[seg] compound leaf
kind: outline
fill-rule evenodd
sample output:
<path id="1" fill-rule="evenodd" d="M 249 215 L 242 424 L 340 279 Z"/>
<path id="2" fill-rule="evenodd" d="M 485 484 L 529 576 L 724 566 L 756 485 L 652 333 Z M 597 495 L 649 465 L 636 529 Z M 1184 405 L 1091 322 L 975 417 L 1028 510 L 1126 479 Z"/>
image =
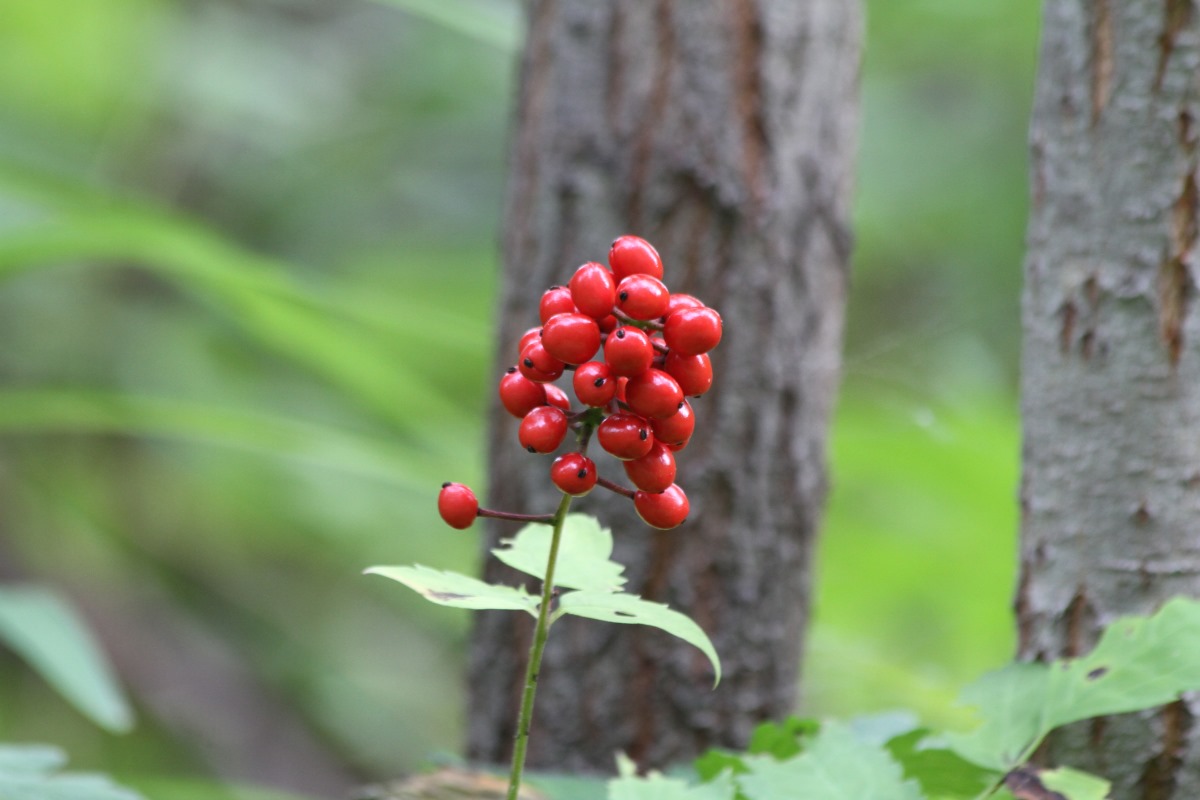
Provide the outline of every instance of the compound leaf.
<path id="1" fill-rule="evenodd" d="M 540 599 L 521 588 L 490 584 L 475 578 L 453 572 L 437 570 L 417 564 L 412 566 L 377 566 L 366 569 L 364 574 L 376 574 L 399 582 L 414 590 L 433 603 L 453 607 L 478 610 L 488 609 L 511 610 L 524 610 L 535 616 Z"/>
<path id="2" fill-rule="evenodd" d="M 559 587 L 604 592 L 616 592 L 627 582 L 623 576 L 624 566 L 610 559 L 613 549 L 613 540 L 610 530 L 602 527 L 596 518 L 583 514 L 570 514 L 565 518 L 558 551 L 553 584 Z M 549 525 L 535 523 L 525 526 L 511 539 L 502 540 L 501 546 L 492 550 L 498 559 L 509 566 L 543 580 L 551 543 L 552 530 Z"/>

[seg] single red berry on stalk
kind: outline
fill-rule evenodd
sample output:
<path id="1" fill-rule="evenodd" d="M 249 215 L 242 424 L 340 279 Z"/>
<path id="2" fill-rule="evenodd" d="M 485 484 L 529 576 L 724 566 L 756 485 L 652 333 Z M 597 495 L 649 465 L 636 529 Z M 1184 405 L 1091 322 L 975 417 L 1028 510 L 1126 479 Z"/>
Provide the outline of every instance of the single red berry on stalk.
<path id="1" fill-rule="evenodd" d="M 526 377 L 515 367 L 511 367 L 501 379 L 499 385 L 499 396 L 504 407 L 508 413 L 518 418 L 522 418 L 534 408 L 547 403 L 547 391 L 544 385 L 530 380 Z"/>
<path id="2" fill-rule="evenodd" d="M 590 317 L 577 313 L 562 313 L 554 316 L 545 322 L 541 337 L 542 345 L 551 356 L 567 364 L 580 364 L 586 362 L 599 350 L 601 342 L 600 331 L 596 321 Z"/>
<path id="3" fill-rule="evenodd" d="M 452 527 L 458 529 L 464 529 L 470 527 L 477 515 L 479 504 L 472 490 L 464 484 L 448 482 L 443 484 L 438 497 L 438 507 L 439 513 L 445 522 Z"/>
<path id="4" fill-rule="evenodd" d="M 678 485 L 673 484 L 661 493 L 654 493 L 639 491 L 634 494 L 635 508 L 639 516 L 650 526 L 662 530 L 672 529 L 685 521 L 690 509 L 686 494 Z"/>
<path id="5" fill-rule="evenodd" d="M 684 395 L 691 396 L 698 396 L 703 394 L 711 388 L 713 381 L 713 374 L 710 356 L 706 354 L 700 354 L 692 356 L 681 355 L 672 349 L 666 356 L 663 363 L 663 370 L 676 379 Z"/>
<path id="6" fill-rule="evenodd" d="M 562 361 L 553 357 L 545 348 L 540 339 L 531 342 L 523 349 L 518 364 L 518 368 L 523 375 L 533 381 L 540 383 L 547 383 L 558 378 L 564 370 L 564 365 Z"/>
<path id="7" fill-rule="evenodd" d="M 540 338 L 542 330 L 542 327 L 534 327 L 526 330 L 518 342 L 517 352 L 520 354 L 532 342 Z"/>
<path id="8" fill-rule="evenodd" d="M 554 286 L 543 293 L 539 303 L 539 316 L 543 324 L 553 316 L 560 313 L 572 313 L 577 310 L 572 299 L 570 290 L 566 287 Z"/>
<path id="9" fill-rule="evenodd" d="M 645 417 L 658 418 L 668 417 L 677 413 L 683 402 L 683 394 L 676 380 L 663 370 L 651 368 L 631 378 L 626 387 L 626 402 L 632 411 Z"/>
<path id="10" fill-rule="evenodd" d="M 604 345 L 604 357 L 614 375 L 630 377 L 639 374 L 649 368 L 654 356 L 654 350 L 649 336 L 643 331 L 635 327 L 621 326 L 608 335 Z"/>
<path id="11" fill-rule="evenodd" d="M 518 437 L 521 444 L 528 452 L 545 454 L 552 452 L 563 442 L 568 429 L 568 421 L 564 411 L 554 406 L 544 405 L 531 410 L 522 420 L 518 432 Z"/>
<path id="12" fill-rule="evenodd" d="M 545 390 L 546 398 L 546 404 L 556 407 L 566 412 L 570 412 L 570 400 L 566 393 L 556 385 L 549 383 L 543 385 Z"/>
<path id="13" fill-rule="evenodd" d="M 664 491 L 674 483 L 676 472 L 676 463 L 673 453 L 665 444 L 656 441 L 648 453 L 641 458 L 622 462 L 627 476 L 637 488 L 643 491 L 655 493 Z"/>
<path id="14" fill-rule="evenodd" d="M 636 320 L 652 320 L 665 314 L 669 305 L 670 293 L 666 286 L 657 278 L 643 274 L 635 274 L 622 279 L 618 285 L 616 305 L 622 312 Z"/>
<path id="15" fill-rule="evenodd" d="M 633 460 L 646 455 L 655 443 L 647 420 L 635 414 L 619 412 L 605 418 L 596 429 L 596 436 L 602 448 L 615 457 L 622 460 Z"/>
<path id="16" fill-rule="evenodd" d="M 646 274 L 661 280 L 663 276 L 663 263 L 656 249 L 647 241 L 639 237 L 631 235 L 624 235 L 613 241 L 609 253 L 609 263 L 615 276 L 618 281 L 632 274 Z"/>
<path id="17" fill-rule="evenodd" d="M 589 493 L 596 484 L 598 476 L 594 462 L 580 453 L 572 452 L 558 457 L 551 466 L 550 474 L 552 482 L 564 493 L 576 497 Z"/>
<path id="18" fill-rule="evenodd" d="M 578 366 L 573 375 L 572 381 L 574 391 L 579 400 L 586 405 L 594 407 L 602 407 L 606 405 L 614 398 L 617 387 L 617 379 L 612 373 L 608 365 L 602 362 L 591 361 Z"/>
<path id="19" fill-rule="evenodd" d="M 718 344 L 722 335 L 722 321 L 720 315 L 712 308 L 685 308 L 668 316 L 663 329 L 665 342 L 670 349 L 680 355 L 696 355 L 708 352 Z"/>
<path id="20" fill-rule="evenodd" d="M 685 399 L 676 413 L 668 417 L 650 420 L 651 428 L 656 440 L 668 445 L 684 445 L 693 434 L 695 426 L 695 418 L 693 410 L 689 403 Z"/>
<path id="21" fill-rule="evenodd" d="M 602 319 L 610 315 L 616 299 L 616 280 L 611 272 L 601 264 L 594 262 L 588 262 L 577 269 L 569 283 L 570 294 L 574 304 L 581 313 L 598 320 Z"/>

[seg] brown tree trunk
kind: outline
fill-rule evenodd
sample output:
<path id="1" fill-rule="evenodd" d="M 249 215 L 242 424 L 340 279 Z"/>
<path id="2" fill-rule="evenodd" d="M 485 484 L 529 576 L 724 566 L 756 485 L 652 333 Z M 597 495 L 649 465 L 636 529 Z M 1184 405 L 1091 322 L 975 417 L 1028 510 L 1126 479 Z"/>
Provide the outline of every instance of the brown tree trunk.
<path id="1" fill-rule="evenodd" d="M 499 307 L 497 375 L 515 361 L 515 341 L 535 320 L 540 291 L 568 279 L 579 263 L 603 259 L 614 236 L 632 232 L 652 240 L 663 256 L 671 290 L 694 293 L 723 313 L 726 337 L 714 355 L 717 387 L 695 403 L 698 432 L 680 458 L 679 480 L 693 501 L 690 521 L 672 533 L 653 532 L 638 520 L 627 500 L 596 491 L 576 507 L 597 515 L 616 532 L 616 558 L 628 566 L 629 589 L 691 614 L 712 637 L 725 665 L 725 679 L 715 692 L 703 656 L 659 631 L 579 620 L 558 622 L 545 657 L 529 753 L 530 765 L 567 770 L 610 769 L 618 749 L 647 766 L 692 756 L 709 745 L 743 745 L 755 723 L 793 710 L 808 606 L 811 551 L 826 491 L 826 432 L 837 381 L 850 239 L 847 226 L 857 114 L 860 9 L 852 0 L 612 0 L 537 0 L 531 4 L 528 41 L 524 52 L 504 230 L 504 289 Z M 469 756 L 502 763 L 510 752 L 531 622 L 514 614 L 480 614 L 471 646 Z M 516 445 L 516 422 L 495 407 L 492 420 L 490 501 L 497 508 L 538 511 L 554 509 L 547 459 L 528 456 Z M 489 579 L 519 580 L 492 560 L 485 569 Z M 614 461 L 598 459 L 601 474 L 624 478 Z M 489 546 L 514 528 L 497 524 L 489 530 Z"/>
<path id="2" fill-rule="evenodd" d="M 1197 230 L 1197 102 L 1200 86 L 1200 20 L 1191 0 L 1047 0 L 1033 129 L 1033 201 L 1024 295 L 1022 566 L 1017 602 L 1021 657 L 1036 659 L 1073 656 L 1090 648 L 1100 627 L 1123 614 L 1150 612 L 1171 595 L 1200 593 L 1200 323 L 1193 306 Z M 1200 744 L 1194 730 L 1195 703 L 1180 702 L 1152 712 L 1087 722 L 1052 738 L 1044 754 L 1050 760 L 1089 768 L 1115 781 L 1113 798 L 1200 798 Z"/>

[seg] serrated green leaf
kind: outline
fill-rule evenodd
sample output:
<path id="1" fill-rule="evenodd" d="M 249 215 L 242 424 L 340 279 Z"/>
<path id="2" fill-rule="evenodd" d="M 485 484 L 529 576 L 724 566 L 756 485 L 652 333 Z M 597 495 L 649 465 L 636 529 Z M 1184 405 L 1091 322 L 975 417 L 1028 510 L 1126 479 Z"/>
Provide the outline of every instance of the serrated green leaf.
<path id="1" fill-rule="evenodd" d="M 1106 800 L 1112 787 L 1110 782 L 1092 774 L 1064 767 L 1053 770 L 1039 772 L 1039 777 L 1046 788 L 1063 795 L 1068 800 Z"/>
<path id="2" fill-rule="evenodd" d="M 726 750 L 710 749 L 695 759 L 692 766 L 701 781 L 710 781 L 726 771 L 735 774 L 745 772 L 746 768 L 740 754 Z"/>
<path id="3" fill-rule="evenodd" d="M 567 614 L 603 621 L 625 624 L 641 624 L 657 628 L 684 640 L 700 649 L 709 660 L 715 673 L 714 686 L 721 680 L 720 660 L 707 634 L 690 618 L 661 604 L 648 601 L 630 594 L 589 591 L 579 591 L 562 594 L 556 616 Z"/>
<path id="4" fill-rule="evenodd" d="M 711 781 L 691 786 L 684 780 L 666 777 L 654 770 L 644 777 L 637 777 L 635 764 L 622 754 L 617 757 L 619 777 L 608 782 L 608 800 L 733 800 L 735 793 L 733 781 L 728 773 L 720 775 Z"/>
<path id="5" fill-rule="evenodd" d="M 983 768 L 963 758 L 950 749 L 939 745 L 938 740 L 931 738 L 927 730 L 917 729 L 891 739 L 886 746 L 888 750 L 901 766 L 906 777 L 918 781 L 925 793 L 931 797 L 952 796 L 975 797 L 999 776 L 997 772 Z"/>
<path id="6" fill-rule="evenodd" d="M 40 745 L 0 745 L 0 799 L 5 800 L 144 800 L 142 796 L 131 790 L 117 785 L 104 775 L 79 773 L 55 773 L 65 762 L 65 758 L 59 749 Z"/>
<path id="7" fill-rule="evenodd" d="M 823 725 L 819 733 L 808 743 L 804 752 L 787 761 L 780 761 L 768 756 L 750 756 L 745 759 L 748 772 L 735 778 L 741 791 L 750 800 L 783 800 L 787 798 L 819 798 L 823 800 L 921 800 L 921 794 L 915 781 L 905 780 L 901 768 L 884 749 L 859 741 L 845 724 L 831 722 Z"/>
<path id="8" fill-rule="evenodd" d="M 977 708 L 983 724 L 969 733 L 947 736 L 953 750 L 977 764 L 1003 772 L 1024 762 L 1029 753 L 1052 729 L 1084 719 L 1152 707 L 1172 701 L 1183 691 L 1200 689 L 1200 601 L 1177 597 L 1152 616 L 1122 618 L 1108 627 L 1094 650 L 1087 657 L 1044 664 L 1013 664 L 989 674 L 965 689 L 960 702 Z"/>
<path id="9" fill-rule="evenodd" d="M 583 514 L 570 514 L 564 519 L 553 582 L 559 587 L 604 592 L 616 592 L 627 582 L 623 575 L 624 567 L 611 559 L 613 542 L 610 530 L 601 526 L 596 518 Z M 530 524 L 521 529 L 512 539 L 503 540 L 500 546 L 492 551 L 504 564 L 543 580 L 553 534 L 551 526 L 542 524 Z"/>
<path id="10" fill-rule="evenodd" d="M 105 729 L 116 732 L 127 732 L 133 725 L 132 711 L 101 650 L 69 603 L 55 592 L 36 586 L 0 588 L 0 640 L 14 650 L 79 710 Z"/>
<path id="11" fill-rule="evenodd" d="M 540 599 L 522 588 L 491 584 L 472 577 L 449 571 L 442 571 L 419 565 L 407 566 L 379 566 L 368 568 L 364 573 L 379 575 L 399 582 L 414 590 L 433 603 L 453 607 L 477 610 L 493 609 L 500 610 L 524 610 L 535 616 Z"/>

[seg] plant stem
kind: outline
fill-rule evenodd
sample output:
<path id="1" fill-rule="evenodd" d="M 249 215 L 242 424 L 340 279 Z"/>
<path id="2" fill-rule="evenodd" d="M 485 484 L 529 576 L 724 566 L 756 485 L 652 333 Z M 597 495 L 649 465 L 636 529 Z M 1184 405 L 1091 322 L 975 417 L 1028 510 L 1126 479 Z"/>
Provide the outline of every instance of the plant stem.
<path id="1" fill-rule="evenodd" d="M 553 524 L 555 519 L 554 515 L 546 514 L 527 514 L 494 510 L 480 507 L 477 511 L 477 516 L 513 521 Z"/>
<path id="2" fill-rule="evenodd" d="M 525 686 L 518 721 L 507 800 L 517 800 L 523 771 L 540 665 L 548 634 L 550 611 L 554 587 L 553 580 L 559 546 L 565 519 L 572 499 L 570 495 L 564 494 L 553 519 L 553 530 L 534 637 L 531 647 L 525 677 Z"/>

